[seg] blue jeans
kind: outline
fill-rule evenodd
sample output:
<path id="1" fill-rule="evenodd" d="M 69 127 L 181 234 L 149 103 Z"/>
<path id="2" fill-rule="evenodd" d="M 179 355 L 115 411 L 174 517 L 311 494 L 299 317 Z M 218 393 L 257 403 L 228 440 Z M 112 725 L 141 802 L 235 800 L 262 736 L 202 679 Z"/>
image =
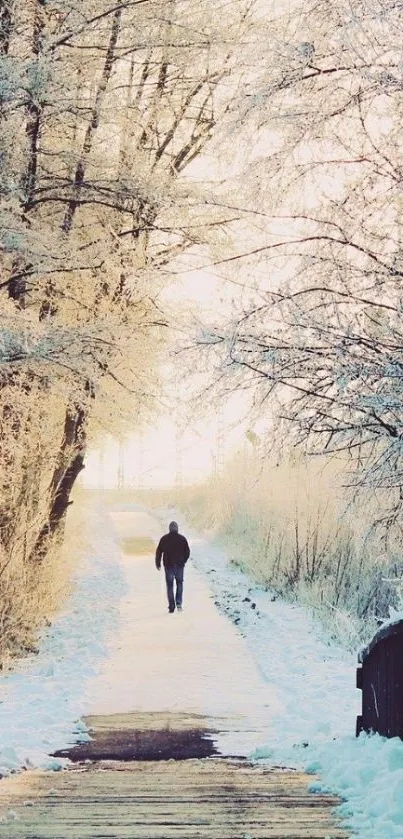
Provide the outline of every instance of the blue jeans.
<path id="1" fill-rule="evenodd" d="M 170 612 L 175 610 L 175 605 L 180 608 L 182 605 L 184 570 L 184 566 L 180 565 L 175 565 L 174 567 L 165 567 L 165 573 L 169 608 Z M 176 582 L 176 592 L 174 595 L 174 582 Z"/>

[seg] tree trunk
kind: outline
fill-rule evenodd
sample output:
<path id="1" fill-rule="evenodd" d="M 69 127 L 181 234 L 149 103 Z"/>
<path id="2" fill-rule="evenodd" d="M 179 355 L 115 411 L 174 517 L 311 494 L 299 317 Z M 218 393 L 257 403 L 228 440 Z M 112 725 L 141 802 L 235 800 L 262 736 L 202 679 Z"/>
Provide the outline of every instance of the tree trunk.
<path id="1" fill-rule="evenodd" d="M 13 25 L 8 29 L 7 47 L 13 57 L 33 61 L 38 60 L 42 53 L 45 18 L 44 12 L 45 4 L 44 0 L 31 0 L 26 8 L 22 1 L 13 8 Z M 41 109 L 31 96 L 24 109 L 24 121 L 21 125 L 21 137 L 25 137 L 23 148 L 25 163 L 20 179 L 21 197 L 21 217 L 29 228 L 28 214 L 31 209 L 36 186 L 38 147 L 40 138 L 41 120 Z M 30 263 L 21 255 L 14 260 L 8 285 L 8 296 L 15 301 L 18 308 L 24 309 L 26 304 L 27 277 L 31 269 Z"/>
<path id="2" fill-rule="evenodd" d="M 0 55 L 7 55 L 9 47 L 11 28 L 11 0 L 0 0 Z"/>
<path id="3" fill-rule="evenodd" d="M 77 209 L 80 191 L 84 181 L 85 175 L 86 163 L 90 152 L 92 148 L 94 135 L 99 125 L 100 112 L 111 73 L 115 56 L 116 47 L 119 35 L 122 11 L 119 7 L 113 16 L 112 21 L 109 41 L 101 77 L 99 82 L 91 115 L 91 119 L 87 127 L 82 148 L 81 155 L 76 167 L 73 188 L 73 196 L 69 203 L 63 220 L 62 227 L 63 232 L 67 234 L 70 232 L 73 222 L 75 213 Z"/>
<path id="4" fill-rule="evenodd" d="M 67 509 L 71 502 L 70 495 L 77 477 L 83 469 L 86 445 L 86 410 L 82 407 L 77 405 L 67 410 L 65 420 L 64 433 L 56 465 L 50 485 L 50 502 L 49 515 L 39 534 L 33 550 L 28 561 L 41 562 L 45 558 L 54 538 L 62 532 L 64 526 Z"/>

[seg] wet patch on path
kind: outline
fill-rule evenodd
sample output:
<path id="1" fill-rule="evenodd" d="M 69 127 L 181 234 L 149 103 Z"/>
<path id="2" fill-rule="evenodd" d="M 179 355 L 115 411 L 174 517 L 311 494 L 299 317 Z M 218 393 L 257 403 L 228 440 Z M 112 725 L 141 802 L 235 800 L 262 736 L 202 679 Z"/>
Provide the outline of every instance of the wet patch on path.
<path id="1" fill-rule="evenodd" d="M 209 721 L 198 715 L 163 713 L 152 713 L 104 715 L 84 718 L 91 738 L 89 742 L 80 743 L 55 753 L 55 757 L 67 758 L 76 763 L 112 760 L 117 761 L 141 761 L 184 760 L 217 756 L 219 753 L 214 741 L 215 730 L 209 727 Z"/>
<path id="2" fill-rule="evenodd" d="M 151 537 L 137 536 L 127 536 L 125 537 L 121 536 L 119 541 L 123 554 L 133 557 L 133 559 L 143 556 L 153 556 L 155 552 L 155 542 Z"/>

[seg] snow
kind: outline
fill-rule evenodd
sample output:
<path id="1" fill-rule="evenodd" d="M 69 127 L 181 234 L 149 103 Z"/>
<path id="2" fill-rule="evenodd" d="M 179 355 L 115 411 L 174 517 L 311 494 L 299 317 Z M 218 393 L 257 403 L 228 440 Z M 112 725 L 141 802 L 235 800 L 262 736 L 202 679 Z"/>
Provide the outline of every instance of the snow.
<path id="1" fill-rule="evenodd" d="M 385 637 L 386 631 L 393 627 L 397 627 L 400 625 L 399 629 L 394 630 L 400 634 L 403 621 L 403 612 L 395 610 L 393 607 L 389 607 L 389 611 L 390 617 L 380 623 L 379 629 L 368 644 L 359 648 L 357 655 L 359 664 L 363 662 L 373 647 L 381 638 Z"/>
<path id="2" fill-rule="evenodd" d="M 120 552 L 113 532 L 100 512 L 94 510 L 91 523 L 92 537 L 92 549 L 77 569 L 73 590 L 65 609 L 41 638 L 39 654 L 30 656 L 18 663 L 15 670 L 0 677 L 0 776 L 21 768 L 38 767 L 54 770 L 60 769 L 66 761 L 51 757 L 51 753 L 62 749 L 75 742 L 88 738 L 83 723 L 79 721 L 92 700 L 85 690 L 108 651 L 108 645 L 116 630 L 119 618 L 119 602 L 124 590 L 123 578 L 118 560 Z"/>
<path id="3" fill-rule="evenodd" d="M 203 587 L 206 580 L 218 610 L 232 622 L 264 689 L 257 691 L 255 677 L 251 675 L 240 700 L 254 717 L 257 727 L 250 742 L 252 759 L 270 765 L 302 768 L 312 775 L 312 791 L 328 790 L 341 796 L 343 802 L 338 811 L 346 828 L 358 839 L 403 839 L 403 741 L 362 734 L 355 738 L 355 719 L 360 710 L 361 693 L 355 689 L 356 656 L 329 641 L 305 609 L 274 598 L 271 592 L 252 585 L 246 575 L 231 565 L 222 549 L 182 527 L 191 542 L 193 569 L 188 577 L 189 588 L 200 574 Z M 94 685 L 100 686 L 96 702 L 107 705 L 111 698 L 107 672 L 113 672 L 113 661 L 126 630 L 122 633 L 122 615 L 129 615 L 132 596 L 128 590 L 119 550 L 108 516 L 95 512 L 91 526 L 93 537 L 92 549 L 77 571 L 74 591 L 63 613 L 41 639 L 39 654 L 21 662 L 13 673 L 0 677 L 0 772 L 4 775 L 23 767 L 36 766 L 58 770 L 64 762 L 51 757 L 51 753 L 87 736 L 84 725 L 76 721 L 94 707 Z M 170 619 L 170 641 L 187 618 L 186 613 Z M 154 689 L 148 674 L 141 688 L 145 704 Z M 237 694 L 228 683 L 229 706 L 236 706 Z M 173 687 L 167 681 L 166 704 L 174 700 Z M 122 647 L 120 664 L 124 676 L 127 657 Z M 139 622 L 132 619 L 129 630 L 134 635 Z M 225 695 L 215 700 L 223 712 Z M 133 687 L 121 700 L 123 708 Z M 206 680 L 206 702 L 211 700 Z"/>

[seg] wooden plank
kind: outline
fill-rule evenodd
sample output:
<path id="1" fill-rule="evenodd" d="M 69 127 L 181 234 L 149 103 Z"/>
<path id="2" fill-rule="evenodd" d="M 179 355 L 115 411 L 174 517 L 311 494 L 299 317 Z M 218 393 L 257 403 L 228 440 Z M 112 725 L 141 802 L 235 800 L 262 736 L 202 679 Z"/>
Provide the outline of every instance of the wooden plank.
<path id="1" fill-rule="evenodd" d="M 142 762 L 125 763 L 108 762 L 76 767 L 58 773 L 28 772 L 16 778 L 3 780 L 0 786 L 0 836 L 6 839 L 242 839 L 249 836 L 255 839 L 346 839 L 347 835 L 336 822 L 332 809 L 338 802 L 334 796 L 316 795 L 307 792 L 313 778 L 296 771 L 271 770 L 243 762 L 209 759 L 205 760 Z M 11 809 L 15 816 L 8 816 Z"/>

